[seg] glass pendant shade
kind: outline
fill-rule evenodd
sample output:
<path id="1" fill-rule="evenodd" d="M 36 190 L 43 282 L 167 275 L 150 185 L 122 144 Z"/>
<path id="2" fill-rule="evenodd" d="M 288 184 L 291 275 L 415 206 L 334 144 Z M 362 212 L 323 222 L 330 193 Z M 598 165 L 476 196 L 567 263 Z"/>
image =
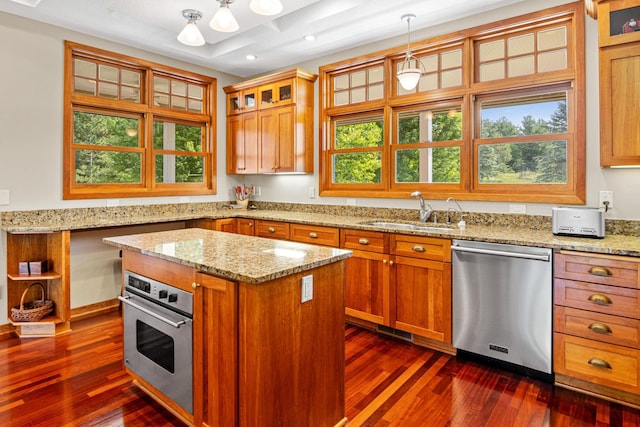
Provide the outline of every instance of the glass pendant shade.
<path id="1" fill-rule="evenodd" d="M 422 73 L 419 68 L 404 68 L 398 72 L 397 77 L 400 84 L 404 90 L 413 90 L 417 85 Z"/>
<path id="2" fill-rule="evenodd" d="M 283 7 L 282 3 L 278 0 L 252 0 L 250 4 L 251 10 L 257 14 L 264 15 L 274 15 L 279 13 L 282 11 Z"/>
<path id="3" fill-rule="evenodd" d="M 190 21 L 183 29 L 180 33 L 177 38 L 180 43 L 190 46 L 201 46 L 205 44 L 205 41 L 195 22 Z"/>
<path id="4" fill-rule="evenodd" d="M 217 31 L 224 32 L 234 32 L 238 30 L 239 26 L 236 20 L 230 10 L 226 4 L 222 4 L 214 16 L 210 23 L 211 28 Z"/>

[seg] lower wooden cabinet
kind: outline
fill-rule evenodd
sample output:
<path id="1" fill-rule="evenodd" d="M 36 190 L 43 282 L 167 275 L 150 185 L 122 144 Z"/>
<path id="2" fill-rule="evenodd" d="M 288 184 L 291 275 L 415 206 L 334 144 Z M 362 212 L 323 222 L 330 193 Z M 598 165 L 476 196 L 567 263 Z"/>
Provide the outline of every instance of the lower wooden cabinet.
<path id="1" fill-rule="evenodd" d="M 339 245 L 339 228 L 300 224 L 292 223 L 289 228 L 290 240 L 303 243 L 315 244 L 323 246 L 338 247 Z"/>
<path id="2" fill-rule="evenodd" d="M 640 406 L 640 278 L 639 273 L 640 259 L 626 257 L 563 251 L 554 253 L 554 368 L 557 384 L 581 390 L 607 398 Z"/>
<path id="3" fill-rule="evenodd" d="M 451 285 L 450 240 L 405 235 L 368 232 L 357 230 L 342 230 L 341 247 L 353 250 L 353 256 L 347 260 L 346 288 L 346 315 L 418 335 L 425 338 L 447 344 L 452 343 L 451 308 Z"/>
<path id="4" fill-rule="evenodd" d="M 270 238 L 284 240 L 289 240 L 289 223 L 273 221 L 261 220 L 256 220 L 255 232 L 255 236 L 260 237 Z"/>
<path id="5" fill-rule="evenodd" d="M 237 228 L 236 232 L 239 234 L 254 236 L 255 234 L 255 220 L 246 218 L 237 218 Z"/>

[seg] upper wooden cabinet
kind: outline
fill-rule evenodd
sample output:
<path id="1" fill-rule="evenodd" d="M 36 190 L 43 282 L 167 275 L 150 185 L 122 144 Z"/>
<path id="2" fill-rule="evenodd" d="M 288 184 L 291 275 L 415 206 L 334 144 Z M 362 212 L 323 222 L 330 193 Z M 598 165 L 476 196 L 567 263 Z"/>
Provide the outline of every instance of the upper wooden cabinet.
<path id="1" fill-rule="evenodd" d="M 286 71 L 235 84 L 224 88 L 227 98 L 227 174 L 313 173 L 313 151 L 314 85 L 317 75 L 298 69 Z"/>
<path id="2" fill-rule="evenodd" d="M 600 0 L 597 6 L 599 40 L 600 94 L 600 121 L 601 167 L 618 166 L 631 166 L 640 165 L 640 123 L 637 119 L 637 107 L 640 96 L 640 0 Z"/>

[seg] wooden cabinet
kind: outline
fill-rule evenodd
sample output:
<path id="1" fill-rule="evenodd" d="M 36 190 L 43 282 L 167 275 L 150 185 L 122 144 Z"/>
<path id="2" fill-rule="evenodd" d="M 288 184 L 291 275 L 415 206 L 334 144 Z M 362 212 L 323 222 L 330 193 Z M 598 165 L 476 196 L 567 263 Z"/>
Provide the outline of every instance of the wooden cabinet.
<path id="1" fill-rule="evenodd" d="M 346 314 L 352 317 L 412 333 L 425 338 L 447 344 L 451 344 L 451 275 L 450 240 L 444 239 L 354 230 L 341 230 L 341 247 L 353 250 L 353 256 L 346 261 Z"/>
<path id="2" fill-rule="evenodd" d="M 640 401 L 640 314 L 640 283 L 639 270 L 640 260 L 626 257 L 565 252 L 558 252 L 554 258 L 554 368 L 558 384 L 581 389 L 604 397 L 638 405 Z"/>
<path id="3" fill-rule="evenodd" d="M 7 278 L 7 295 L 9 322 L 14 326 L 19 337 L 32 337 L 51 336 L 70 331 L 70 301 L 69 276 L 70 266 L 69 262 L 70 236 L 70 231 L 60 231 L 47 233 L 7 233 L 7 254 L 6 258 Z M 53 313 L 37 322 L 14 322 L 11 316 L 11 308 L 19 305 L 24 291 L 35 283 L 41 283 L 46 291 L 46 299 L 54 301 L 54 309 Z M 27 261 L 47 261 L 47 271 L 40 274 L 19 274 L 19 263 Z M 25 296 L 25 302 L 41 299 L 41 292 L 38 287 L 33 286 Z"/>
<path id="4" fill-rule="evenodd" d="M 237 226 L 236 233 L 253 236 L 255 235 L 255 220 L 246 218 L 237 218 Z"/>
<path id="5" fill-rule="evenodd" d="M 393 314 L 391 302 L 394 298 L 391 294 L 390 277 L 389 235 L 385 233 L 346 229 L 340 231 L 341 248 L 352 250 L 354 255 L 346 261 L 345 315 L 382 325 L 391 326 Z"/>
<path id="6" fill-rule="evenodd" d="M 402 235 L 392 235 L 391 240 L 391 251 L 394 256 L 396 308 L 395 328 L 444 343 L 452 343 L 451 253 L 450 248 L 450 240 L 445 239 L 421 237 Z"/>
<path id="7" fill-rule="evenodd" d="M 229 116 L 227 120 L 227 174 L 256 174 L 258 171 L 258 115 L 256 112 Z"/>
<path id="8" fill-rule="evenodd" d="M 257 110 L 257 103 L 256 96 L 257 88 L 249 88 L 244 90 L 238 90 L 233 92 L 227 93 L 227 116 L 249 112 Z"/>
<path id="9" fill-rule="evenodd" d="M 270 238 L 282 240 L 289 240 L 289 223 L 273 221 L 261 220 L 257 220 L 255 230 L 255 236 L 260 237 Z"/>
<path id="10" fill-rule="evenodd" d="M 334 227 L 327 227 L 292 223 L 289 228 L 290 240 L 298 242 L 334 247 L 339 247 L 339 229 Z"/>
<path id="11" fill-rule="evenodd" d="M 638 102 L 640 98 L 640 20 L 640 3 L 636 0 L 599 0 L 598 6 L 599 60 L 600 92 L 600 124 L 601 166 L 619 166 L 640 165 L 640 123 L 637 118 Z"/>
<path id="12" fill-rule="evenodd" d="M 190 220 L 186 222 L 186 228 L 200 228 L 218 231 L 228 232 L 235 233 L 237 228 L 236 218 L 209 219 L 205 218 L 194 220 Z"/>
<path id="13" fill-rule="evenodd" d="M 298 69 L 294 69 L 225 87 L 228 99 L 227 120 L 227 172 L 235 174 L 258 173 L 262 174 L 283 173 L 313 173 L 313 155 L 314 85 L 317 75 Z M 242 95 L 248 91 L 254 93 L 257 98 L 257 111 L 235 108 Z"/>

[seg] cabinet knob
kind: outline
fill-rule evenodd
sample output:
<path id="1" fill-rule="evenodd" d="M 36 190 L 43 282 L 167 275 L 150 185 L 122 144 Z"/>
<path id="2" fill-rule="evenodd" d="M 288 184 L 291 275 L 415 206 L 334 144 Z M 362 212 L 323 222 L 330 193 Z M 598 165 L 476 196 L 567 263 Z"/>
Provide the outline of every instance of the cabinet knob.
<path id="1" fill-rule="evenodd" d="M 384 261 L 383 259 L 383 264 L 385 264 L 386 265 L 388 261 L 385 259 Z"/>
<path id="2" fill-rule="evenodd" d="M 191 286 L 193 290 L 195 290 L 202 285 L 198 284 L 200 283 L 194 282 L 193 282 Z"/>
<path id="3" fill-rule="evenodd" d="M 358 241 L 359 244 L 364 245 L 369 245 L 370 243 L 368 239 L 364 238 L 360 238 Z"/>
<path id="4" fill-rule="evenodd" d="M 276 230 L 274 229 L 276 228 L 270 227 L 268 229 L 269 234 L 270 233 L 275 233 Z"/>
<path id="5" fill-rule="evenodd" d="M 604 267 L 596 266 L 590 268 L 588 272 L 593 275 L 600 276 L 606 276 L 604 277 L 612 276 L 612 274 L 610 270 Z"/>
<path id="6" fill-rule="evenodd" d="M 394 265 L 394 261 L 390 260 L 392 261 L 389 261 L 389 265 L 392 266 Z"/>
<path id="7" fill-rule="evenodd" d="M 606 361 L 602 359 L 598 358 L 593 358 L 588 361 L 588 363 L 592 366 L 597 368 L 606 369 L 612 369 L 612 366 Z"/>
<path id="8" fill-rule="evenodd" d="M 612 332 L 611 328 L 607 325 L 603 323 L 599 322 L 594 322 L 589 325 L 588 328 L 594 332 L 601 334 L 608 334 L 612 333 Z"/>
<path id="9" fill-rule="evenodd" d="M 608 297 L 604 295 L 598 294 L 593 294 L 589 296 L 588 300 L 596 304 L 601 305 L 610 305 L 612 304 L 612 300 Z"/>
<path id="10" fill-rule="evenodd" d="M 421 252 L 421 253 L 426 251 L 426 249 L 421 245 L 414 245 L 412 248 L 412 250 L 417 252 Z"/>
<path id="11" fill-rule="evenodd" d="M 307 235 L 311 238 L 318 238 L 318 234 L 315 232 L 309 232 L 309 235 Z"/>

